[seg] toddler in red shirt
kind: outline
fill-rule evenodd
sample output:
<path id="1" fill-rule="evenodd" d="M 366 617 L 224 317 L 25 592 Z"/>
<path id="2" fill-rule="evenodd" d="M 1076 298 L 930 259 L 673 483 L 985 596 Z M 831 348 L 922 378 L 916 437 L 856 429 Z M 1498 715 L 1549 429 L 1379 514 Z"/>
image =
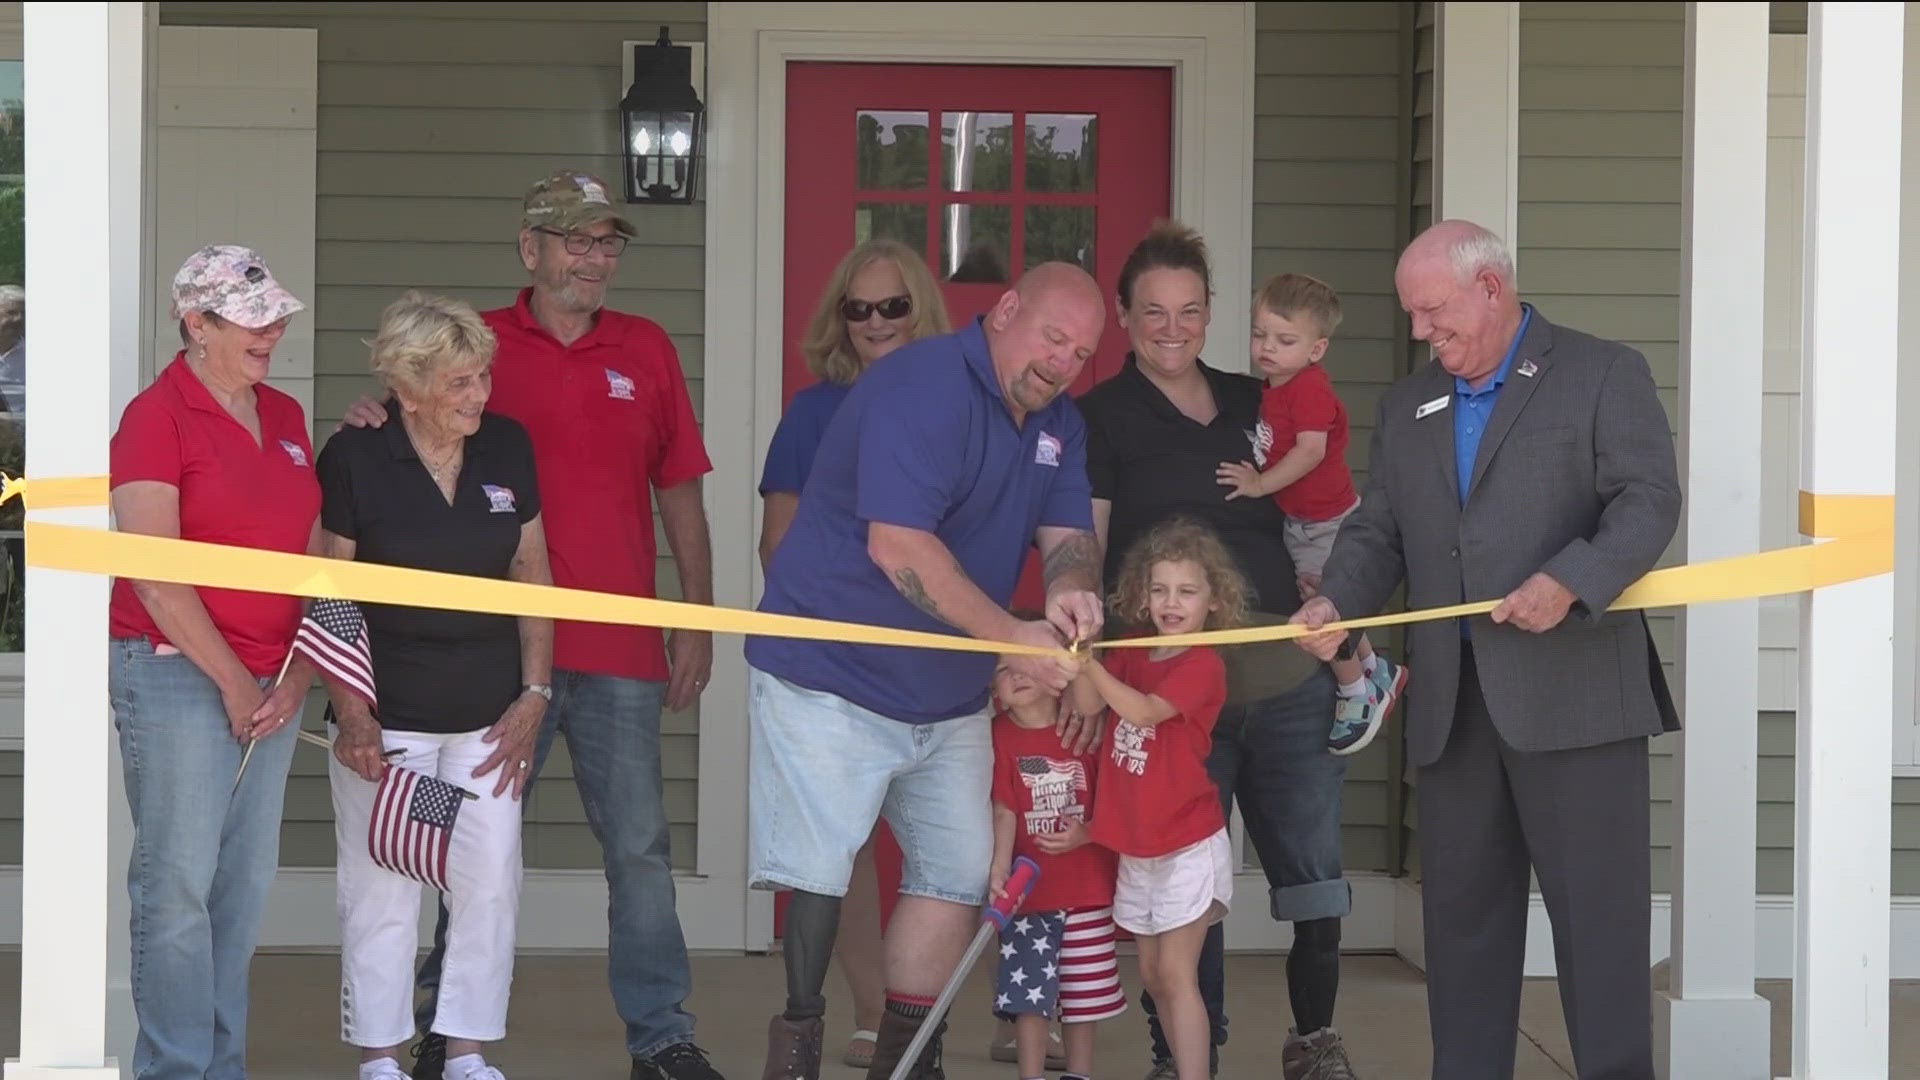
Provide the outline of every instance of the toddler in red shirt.
<path id="1" fill-rule="evenodd" d="M 1341 524 L 1360 504 L 1345 457 L 1350 437 L 1347 412 L 1321 363 L 1342 316 L 1339 296 L 1327 284 L 1303 274 L 1280 274 L 1268 280 L 1254 297 L 1250 359 L 1266 380 L 1254 445 L 1255 463 L 1221 463 L 1220 482 L 1231 489 L 1226 498 L 1271 496 L 1286 515 L 1284 541 L 1294 562 L 1302 600 L 1314 595 Z M 1408 671 L 1375 653 L 1364 634 L 1352 636 L 1331 665 L 1340 687 L 1328 745 L 1332 754 L 1355 754 L 1372 741 L 1404 689 Z"/>
<path id="2" fill-rule="evenodd" d="M 1219 794 L 1206 769 L 1212 731 L 1226 695 L 1224 664 L 1213 648 L 1176 646 L 1110 648 L 1099 663 L 1084 664 L 1073 686 L 1077 706 L 1087 715 L 1110 709 L 1114 719 L 1096 770 L 1098 797 L 1090 828 L 1093 841 L 1119 854 L 1113 906 L 1116 923 L 1136 935 L 1141 976 L 1157 1004 L 1180 1080 L 1208 1080 L 1210 1049 L 1208 1014 L 1198 986 L 1199 957 L 1208 928 L 1226 915 L 1233 881 L 1229 842 Z M 1209 529 L 1179 518 L 1150 530 L 1124 558 L 1112 607 L 1120 619 L 1149 626 L 1157 635 L 1177 635 L 1237 625 L 1245 619 L 1248 590 L 1225 546 Z"/>
<path id="3" fill-rule="evenodd" d="M 995 672 L 994 691 L 999 710 L 992 724 L 994 763 L 992 791 L 995 846 L 989 885 L 999 898 L 1015 856 L 1031 857 L 1041 868 L 1040 879 L 1016 918 L 1002 933 L 994 1013 L 1014 1020 L 1020 1078 L 1043 1078 L 1050 1047 L 1049 1020 L 1056 1017 L 1062 1025 L 1068 1080 L 1084 1080 L 1092 1072 L 1095 1022 L 1121 1015 L 1128 1005 L 1118 977 L 1113 915 L 1116 857 L 1113 852 L 1090 842 L 1087 824 L 1096 770 L 1095 754 L 1075 755 L 1062 746 L 1056 727 L 1059 696 L 1004 664 Z"/>

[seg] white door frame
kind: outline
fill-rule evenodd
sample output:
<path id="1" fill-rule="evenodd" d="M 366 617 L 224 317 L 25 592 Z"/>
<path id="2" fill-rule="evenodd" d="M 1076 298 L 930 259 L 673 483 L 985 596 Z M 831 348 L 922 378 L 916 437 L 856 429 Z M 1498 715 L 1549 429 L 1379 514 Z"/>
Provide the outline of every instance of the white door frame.
<path id="1" fill-rule="evenodd" d="M 786 64 L 808 60 L 1167 67 L 1174 75 L 1172 206 L 1176 215 L 1210 237 L 1216 295 L 1212 354 L 1237 370 L 1246 345 L 1251 277 L 1254 12 L 1252 4 L 1107 5 L 1090 21 L 1082 4 L 984 3 L 905 5 L 890 9 L 882 31 L 863 3 L 709 3 L 709 117 L 707 173 L 705 353 L 711 375 L 730 362 L 748 366 L 707 379 L 705 396 L 707 443 L 717 476 L 738 479 L 709 489 L 717 604 L 752 607 L 762 588 L 756 548 L 759 508 L 754 478 L 780 415 L 782 395 Z M 716 653 L 714 680 L 705 697 L 699 756 L 699 864 L 704 874 L 730 862 L 744 883 L 747 805 L 746 666 L 740 650 L 729 643 Z M 743 939 L 750 950 L 772 943 L 772 894 L 755 892 L 746 899 Z"/>

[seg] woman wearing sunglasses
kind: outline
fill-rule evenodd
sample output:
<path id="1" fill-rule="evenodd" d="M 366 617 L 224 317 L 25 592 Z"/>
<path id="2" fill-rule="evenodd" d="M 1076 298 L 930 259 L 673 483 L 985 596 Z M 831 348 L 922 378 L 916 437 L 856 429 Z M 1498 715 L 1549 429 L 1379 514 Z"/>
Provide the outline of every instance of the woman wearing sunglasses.
<path id="1" fill-rule="evenodd" d="M 800 346 L 808 368 L 819 381 L 794 396 L 772 438 L 759 487 L 764 506 L 759 549 L 763 570 L 792 522 L 821 436 L 855 380 L 869 365 L 908 342 L 952 331 L 944 301 L 927 266 L 915 251 L 899 241 L 880 239 L 858 244 L 841 259 L 824 290 Z M 869 1066 L 886 996 L 878 885 L 874 863 L 874 840 L 871 836 L 856 858 L 849 891 L 841 907 L 835 950 L 854 1000 L 855 1030 L 842 1059 L 858 1069 Z"/>

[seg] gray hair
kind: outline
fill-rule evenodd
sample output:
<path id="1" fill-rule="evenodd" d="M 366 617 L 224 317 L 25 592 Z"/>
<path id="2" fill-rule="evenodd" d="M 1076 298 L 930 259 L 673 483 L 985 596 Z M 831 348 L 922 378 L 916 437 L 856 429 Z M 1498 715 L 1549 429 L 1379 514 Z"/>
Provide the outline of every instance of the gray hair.
<path id="1" fill-rule="evenodd" d="M 387 388 L 418 396 L 430 384 L 433 371 L 449 363 L 465 361 L 483 366 L 491 363 L 496 343 L 495 335 L 471 306 L 459 300 L 409 291 L 385 309 L 375 338 L 370 343 L 373 372 Z"/>
<path id="2" fill-rule="evenodd" d="M 1468 222 L 1461 222 L 1460 235 L 1446 246 L 1446 254 L 1455 271 L 1458 282 L 1463 285 L 1471 282 L 1483 272 L 1490 271 L 1510 287 L 1514 286 L 1515 273 L 1512 255 L 1498 235 L 1482 226 Z"/>

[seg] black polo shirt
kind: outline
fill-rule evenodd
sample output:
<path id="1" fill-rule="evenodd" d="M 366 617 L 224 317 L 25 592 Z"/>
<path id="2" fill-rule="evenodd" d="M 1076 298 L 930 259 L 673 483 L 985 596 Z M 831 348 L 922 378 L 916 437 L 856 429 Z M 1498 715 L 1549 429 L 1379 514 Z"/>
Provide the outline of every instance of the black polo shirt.
<path id="1" fill-rule="evenodd" d="M 318 457 L 318 471 L 323 493 L 321 524 L 330 532 L 355 541 L 357 561 L 500 579 L 507 579 L 523 525 L 541 512 L 533 451 L 524 427 L 509 418 L 486 412 L 476 433 L 466 439 L 463 465 L 450 506 L 404 431 L 397 401 L 385 404 L 391 421 L 379 428 L 345 428 L 331 437 Z M 441 733 L 467 732 L 491 726 L 522 691 L 518 620 L 511 616 L 378 604 L 361 604 L 369 629 L 380 723 L 386 729 Z"/>
<path id="2" fill-rule="evenodd" d="M 1186 516 L 1212 528 L 1228 548 L 1254 591 L 1253 605 L 1263 623 L 1285 621 L 1300 605 L 1295 569 L 1283 539 L 1285 517 L 1271 498 L 1228 499 L 1216 473 L 1222 461 L 1254 461 L 1253 444 L 1263 384 L 1252 376 L 1223 372 L 1197 362 L 1211 387 L 1218 412 L 1211 424 L 1202 425 L 1183 414 L 1139 369 L 1131 352 L 1121 370 L 1076 400 L 1088 427 L 1088 470 L 1093 497 L 1111 501 L 1105 576 L 1109 588 L 1116 585 L 1123 555 L 1142 534 L 1171 517 Z M 1289 643 L 1227 650 L 1231 694 L 1236 701 L 1258 700 L 1291 688 L 1313 672 L 1314 662 L 1301 649 Z"/>

